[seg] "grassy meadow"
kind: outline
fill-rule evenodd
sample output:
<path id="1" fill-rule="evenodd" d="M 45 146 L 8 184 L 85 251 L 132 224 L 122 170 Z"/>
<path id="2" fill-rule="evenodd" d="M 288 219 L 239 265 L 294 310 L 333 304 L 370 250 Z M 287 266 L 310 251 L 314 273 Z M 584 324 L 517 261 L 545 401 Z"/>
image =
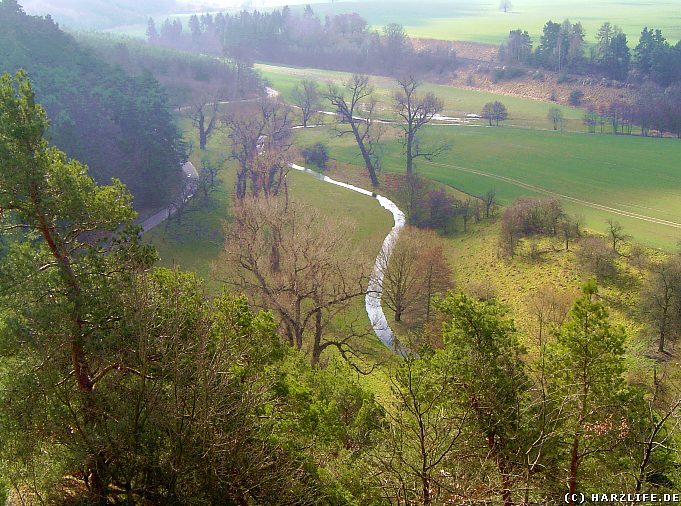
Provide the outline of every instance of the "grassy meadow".
<path id="1" fill-rule="evenodd" d="M 676 169 L 681 155 L 681 142 L 676 140 L 593 134 L 581 132 L 581 109 L 563 107 L 570 131 L 553 131 L 546 115 L 551 103 L 429 84 L 423 87 L 444 98 L 446 115 L 463 117 L 467 113 L 478 112 L 486 101 L 500 99 L 509 107 L 510 117 L 503 127 L 486 127 L 483 122 L 475 121 L 466 126 L 430 126 L 423 131 L 422 143 L 446 143 L 450 149 L 433 162 L 418 160 L 418 172 L 432 181 L 476 196 L 495 188 L 500 204 L 507 205 L 520 196 L 557 196 L 568 212 L 582 216 L 588 229 L 604 233 L 607 219 L 618 220 L 635 241 L 660 249 L 674 250 L 681 235 L 681 176 Z M 498 259 L 495 245 L 498 223 L 486 223 L 473 227 L 469 233 L 446 237 L 446 251 L 457 277 L 458 288 L 474 282 L 490 283 L 519 320 L 532 322 L 527 313 L 527 298 L 544 282 L 554 282 L 566 290 L 576 291 L 585 275 L 577 270 L 573 253 L 558 254 L 559 247 L 549 246 L 539 262 L 520 259 L 509 262 Z M 158 248 L 162 264 L 196 271 L 207 280 L 210 291 L 218 289 L 224 224 L 229 222 L 235 168 L 229 160 L 222 172 L 222 187 L 206 203 L 197 195 L 182 221 L 162 225 L 148 234 L 148 240 Z M 392 223 L 391 216 L 370 198 L 319 181 L 293 170 L 289 176 L 290 197 L 311 206 L 319 213 L 351 220 L 355 225 L 352 240 L 372 258 Z M 362 184 L 362 163 L 352 138 L 335 136 L 329 124 L 321 127 L 294 131 L 295 144 L 299 147 L 324 141 L 340 171 L 330 174 Z M 342 82 L 349 74 L 321 70 L 259 65 L 260 72 L 289 101 L 294 85 L 305 77 L 324 82 Z M 604 288 L 612 300 L 620 300 L 617 318 L 629 328 L 631 336 L 638 336 L 642 328 L 626 314 L 634 310 L 621 285 L 638 276 L 625 266 L 623 278 Z M 404 164 L 398 129 L 386 125 L 382 143 L 382 166 L 385 173 L 402 173 Z M 374 77 L 373 81 L 383 117 L 390 118 L 390 100 L 396 85 L 388 78 Z M 212 137 L 204 156 L 218 160 L 226 159 L 228 142 L 222 130 Z M 366 351 L 376 358 L 386 353 L 376 339 L 365 340 Z M 365 319 L 363 301 L 356 301 L 348 317 L 353 320 Z M 197 144 L 196 135 L 187 117 L 179 120 L 187 138 Z M 644 353 L 647 341 L 636 341 L 639 352 Z M 199 168 L 202 155 L 194 153 L 191 158 Z"/>
<path id="2" fill-rule="evenodd" d="M 426 83 L 421 90 L 433 92 L 444 101 L 443 115 L 464 118 L 467 113 L 479 114 L 485 103 L 498 100 L 505 104 L 509 112 L 508 125 L 544 129 L 553 128 L 547 117 L 549 107 L 558 107 L 562 111 L 566 121 L 564 127 L 569 130 L 586 131 L 582 121 L 584 111 L 578 108 L 531 99 L 488 92 L 466 89 L 445 85 Z M 257 64 L 256 67 L 273 88 L 281 92 L 284 99 L 290 101 L 292 97 L 292 88 L 303 79 L 310 79 L 323 83 L 340 83 L 349 78 L 349 73 L 316 69 Z M 378 102 L 378 112 L 381 117 L 390 118 L 392 95 L 397 89 L 395 81 L 389 77 L 372 76 L 372 82 Z"/>
<path id="3" fill-rule="evenodd" d="M 444 115 L 458 117 L 480 110 L 489 100 L 501 100 L 509 109 L 509 118 L 501 128 L 488 128 L 483 121 L 472 121 L 466 126 L 439 125 L 427 128 L 422 136 L 425 143 L 446 143 L 451 148 L 434 162 L 419 160 L 419 172 L 426 177 L 477 196 L 494 187 L 502 205 L 522 196 L 554 196 L 560 198 L 568 211 L 583 217 L 586 225 L 595 231 L 605 232 L 607 219 L 618 220 L 635 239 L 649 246 L 670 250 L 675 248 L 681 236 L 681 176 L 678 172 L 678 162 L 681 158 L 681 144 L 678 140 L 595 134 L 587 134 L 581 120 L 584 110 L 560 105 L 566 120 L 565 131 L 554 131 L 546 114 L 553 103 L 426 83 L 422 90 L 433 92 L 444 100 Z M 259 72 L 289 101 L 293 87 L 302 79 L 312 79 L 322 83 L 343 81 L 349 74 L 316 69 L 258 65 Z M 299 146 L 319 141 L 329 143 L 331 156 L 342 162 L 361 166 L 356 147 L 349 137 L 339 139 L 326 127 L 297 132 Z M 396 130 L 389 128 L 384 137 L 382 166 L 388 172 L 403 171 L 402 151 Z M 390 118 L 390 97 L 396 88 L 393 80 L 383 77 L 372 77 L 381 117 Z"/>
<path id="4" fill-rule="evenodd" d="M 418 4 L 418 9 L 414 9 L 414 4 L 406 0 L 391 2 L 390 8 L 386 8 L 386 0 L 367 0 L 363 1 L 329 1 L 310 4 L 323 22 L 325 17 L 341 13 L 356 12 L 365 18 L 373 29 L 379 30 L 390 22 L 403 24 L 409 36 L 497 44 L 504 41 L 510 30 L 521 28 L 528 30 L 534 41 L 538 42 L 544 24 L 549 20 L 559 22 L 567 18 L 574 22 L 580 21 L 586 30 L 587 42 L 594 43 L 597 30 L 603 22 L 608 21 L 621 27 L 631 42 L 637 41 L 643 26 L 661 28 L 668 40 L 675 42 L 681 39 L 681 7 L 676 0 L 656 1 L 654 8 L 649 3 L 642 0 L 558 0 L 551 2 L 540 0 L 513 0 L 511 9 L 505 13 L 500 10 L 498 1 L 488 0 L 427 0 Z M 141 38 L 145 38 L 146 24 L 138 23 L 116 27 L 106 31 Z M 158 25 L 166 18 L 179 19 L 186 24 L 191 13 L 155 17 Z M 254 3 L 253 7 L 270 11 L 273 7 L 263 7 Z M 297 5 L 292 10 L 302 10 L 303 6 Z M 227 9 L 228 13 L 236 13 L 236 9 Z"/>
<path id="5" fill-rule="evenodd" d="M 235 163 L 228 160 L 224 165 L 219 176 L 223 183 L 206 201 L 198 194 L 191 201 L 181 220 L 174 219 L 155 228 L 145 234 L 145 240 L 155 247 L 160 257 L 159 265 L 169 267 L 176 266 L 188 271 L 193 271 L 206 281 L 207 291 L 214 293 L 222 289 L 224 280 L 229 278 L 229 274 L 221 267 L 220 258 L 224 243 L 224 227 L 231 221 L 230 209 L 235 180 Z M 392 215 L 373 198 L 322 182 L 306 174 L 291 169 L 288 178 L 289 196 L 291 200 L 310 207 L 315 213 L 343 220 L 351 226 L 352 234 L 349 238 L 368 262 L 373 262 L 385 237 L 393 225 Z M 211 137 L 204 153 L 194 152 L 190 158 L 198 170 L 202 157 L 220 162 L 227 158 L 229 142 L 223 129 Z M 394 357 L 372 333 L 362 343 L 361 349 L 376 359 L 392 361 Z M 363 325 L 367 321 L 363 298 L 357 298 L 353 302 L 342 325 L 353 321 Z M 186 117 L 179 117 L 178 121 L 186 139 L 198 145 L 195 131 Z M 374 390 L 384 394 L 386 379 L 382 373 L 367 380 L 378 383 Z"/>
<path id="6" fill-rule="evenodd" d="M 206 202 L 200 195 L 194 197 L 181 220 L 173 219 L 167 224 L 160 225 L 144 236 L 156 247 L 161 258 L 161 265 L 168 266 L 176 265 L 184 269 L 196 272 L 215 286 L 211 276 L 212 264 L 218 260 L 224 242 L 223 227 L 230 219 L 230 206 L 235 180 L 235 162 L 227 161 L 219 176 L 223 183 Z M 377 253 L 384 238 L 392 226 L 392 215 L 381 207 L 375 199 L 328 184 L 300 172 L 290 171 L 289 176 L 289 192 L 291 199 L 312 207 L 325 216 L 337 216 L 352 222 L 354 243 L 372 257 Z M 191 159 L 198 171 L 202 156 L 219 162 L 227 158 L 228 141 L 223 130 L 210 138 L 206 153 L 193 152 Z M 197 144 L 196 133 L 187 118 L 180 118 L 180 124 L 185 134 L 185 138 Z"/>
<path id="7" fill-rule="evenodd" d="M 554 196 L 560 198 L 568 212 L 583 216 L 587 227 L 599 232 L 605 232 L 607 219 L 619 221 L 636 240 L 649 246 L 670 250 L 675 248 L 681 236 L 681 175 L 678 170 L 678 162 L 681 158 L 681 144 L 678 140 L 547 131 L 504 127 L 479 128 L 448 126 L 426 128 L 422 137 L 424 144 L 444 142 L 449 145 L 449 150 L 433 162 L 418 161 L 418 172 L 428 178 L 475 195 L 483 194 L 491 188 L 495 188 L 500 204 L 505 205 L 522 196 Z M 334 137 L 328 127 L 296 131 L 299 145 L 305 145 L 319 141 L 329 143 L 332 156 L 342 162 L 353 164 L 360 170 L 361 163 L 351 139 Z M 402 172 L 404 163 L 400 141 L 395 136 L 384 143 L 382 166 L 387 172 Z"/>

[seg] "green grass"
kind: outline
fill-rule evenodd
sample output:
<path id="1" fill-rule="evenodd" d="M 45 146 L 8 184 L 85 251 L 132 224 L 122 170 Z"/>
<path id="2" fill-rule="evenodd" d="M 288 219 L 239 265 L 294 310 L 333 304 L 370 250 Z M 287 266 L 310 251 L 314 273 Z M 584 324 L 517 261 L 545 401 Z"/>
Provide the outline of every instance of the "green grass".
<path id="1" fill-rule="evenodd" d="M 582 119 L 584 111 L 578 108 L 563 106 L 548 102 L 486 92 L 457 88 L 452 86 L 427 83 L 421 88 L 425 92 L 432 92 L 442 99 L 444 103 L 443 116 L 464 117 L 469 113 L 479 114 L 485 103 L 498 100 L 505 104 L 509 112 L 508 124 L 533 128 L 553 128 L 547 117 L 549 107 L 560 107 L 566 120 L 565 129 L 583 131 Z M 259 64 L 255 66 L 265 79 L 269 81 L 272 87 L 281 92 L 284 99 L 291 101 L 293 87 L 303 79 L 311 79 L 323 84 L 332 82 L 339 83 L 351 76 L 347 73 L 307 68 L 289 67 Z M 386 77 L 372 76 L 371 81 L 375 89 L 375 94 L 379 104 L 379 114 L 383 117 L 391 117 L 391 97 L 397 88 L 394 80 Z"/>
<path id="2" fill-rule="evenodd" d="M 205 279 L 210 280 L 211 266 L 218 258 L 223 246 L 223 225 L 230 220 L 230 203 L 235 181 L 235 164 L 228 160 L 220 174 L 223 184 L 206 202 L 200 195 L 194 197 L 181 221 L 174 219 L 167 226 L 163 223 L 144 236 L 156 247 L 161 258 L 161 265 L 179 267 L 196 272 Z M 392 226 L 392 216 L 378 204 L 375 199 L 320 181 L 308 175 L 292 170 L 289 175 L 290 199 L 307 204 L 326 216 L 336 216 L 354 222 L 354 233 L 351 239 L 373 257 L 377 253 L 384 238 Z M 191 159 L 198 170 L 201 164 L 201 155 L 216 160 L 226 159 L 228 142 L 222 130 L 211 138 L 204 154 L 193 152 Z M 187 118 L 180 117 L 178 121 L 187 139 L 197 145 L 196 133 Z"/>
<path id="3" fill-rule="evenodd" d="M 418 167 L 419 173 L 435 181 L 478 195 L 494 187 L 501 204 L 508 204 L 519 196 L 559 196 L 569 212 L 582 215 L 588 228 L 604 233 L 607 219 L 618 220 L 636 240 L 650 246 L 672 250 L 681 238 L 681 228 L 646 221 L 616 212 L 634 213 L 649 218 L 681 223 L 681 175 L 678 171 L 678 161 L 681 157 L 681 144 L 678 140 L 606 135 L 597 135 L 510 128 L 431 127 L 424 131 L 423 144 L 445 142 L 450 145 L 450 150 L 434 162 L 420 161 Z M 356 148 L 350 139 L 333 137 L 326 127 L 297 132 L 298 143 L 303 145 L 318 141 L 327 142 L 331 149 L 331 156 L 343 162 L 354 164 L 361 170 Z M 403 172 L 403 156 L 399 142 L 393 139 L 384 143 L 382 165 L 385 171 Z M 594 208 L 596 206 L 612 207 L 612 211 Z"/>
<path id="4" fill-rule="evenodd" d="M 371 28 L 379 30 L 390 22 L 403 24 L 410 36 L 498 44 L 504 41 L 511 29 L 522 28 L 528 30 L 536 44 L 547 20 L 560 22 L 567 18 L 574 22 L 581 21 L 586 31 L 588 43 L 595 43 L 595 34 L 602 23 L 608 21 L 621 27 L 627 35 L 631 46 L 635 45 L 644 26 L 660 28 L 668 40 L 675 42 L 681 39 L 681 9 L 675 0 L 657 1 L 653 3 L 641 0 L 557 0 L 550 2 L 543 0 L 512 0 L 513 7 L 509 13 L 499 11 L 499 2 L 494 0 L 431 0 L 415 4 L 404 0 L 373 0 L 375 1 L 313 3 L 312 7 L 322 21 L 329 15 L 352 12 L 357 12 L 367 20 Z M 115 27 L 107 31 L 145 38 L 146 23 Z M 166 17 L 186 21 L 190 14 L 156 17 L 157 26 L 161 24 Z M 295 6 L 292 10 L 301 10 L 303 6 Z M 385 6 L 390 1 L 390 7 Z"/>
<path id="5" fill-rule="evenodd" d="M 224 273 L 219 264 L 224 241 L 223 228 L 231 220 L 230 207 L 235 179 L 235 166 L 233 162 L 227 162 L 220 175 L 222 182 L 221 188 L 206 202 L 199 195 L 193 198 L 182 221 L 172 220 L 167 227 L 163 224 L 145 234 L 145 240 L 154 245 L 160 256 L 159 266 L 176 267 L 195 272 L 206 281 L 207 290 L 211 293 L 219 291 L 224 285 L 221 280 Z M 383 240 L 393 225 L 392 215 L 373 198 L 320 181 L 306 174 L 291 169 L 289 176 L 289 195 L 291 200 L 311 207 L 316 213 L 350 222 L 352 233 L 348 238 L 372 263 L 380 248 Z M 377 361 L 392 361 L 395 357 L 372 335 L 359 341 L 362 351 Z M 223 130 L 210 139 L 204 156 L 216 160 L 225 159 L 229 143 Z M 368 323 L 365 311 L 363 298 L 356 298 L 343 316 L 343 321 L 338 323 L 338 328 L 344 328 L 348 322 Z M 197 144 L 196 134 L 188 119 L 181 116 L 178 120 L 187 140 Z M 194 152 L 191 158 L 196 167 L 200 166 L 201 154 Z M 384 385 L 385 379 L 377 380 L 373 381 Z M 368 370 L 372 362 L 363 364 Z"/>
<path id="6" fill-rule="evenodd" d="M 527 30 L 537 44 L 544 25 L 548 20 L 560 22 L 567 18 L 574 22 L 580 21 L 586 30 L 587 42 L 595 42 L 595 34 L 602 23 L 607 21 L 620 26 L 627 35 L 631 45 L 635 45 L 644 26 L 661 28 L 667 39 L 674 42 L 681 39 L 681 8 L 676 0 L 657 1 L 653 3 L 641 0 L 514 0 L 512 10 L 505 14 L 499 10 L 499 2 L 494 0 L 432 0 L 423 2 L 391 1 L 388 9 L 385 0 L 380 1 L 320 3 L 311 5 L 322 20 L 327 15 L 348 12 L 356 12 L 363 16 L 373 28 L 379 29 L 390 23 L 401 23 L 411 36 L 498 44 L 506 38 L 509 31 L 520 27 Z"/>
<path id="7" fill-rule="evenodd" d="M 499 258 L 497 246 L 500 224 L 498 217 L 492 221 L 485 221 L 473 226 L 467 234 L 447 238 L 445 252 L 455 271 L 456 288 L 467 292 L 473 287 L 487 286 L 507 308 L 519 329 L 521 342 L 527 347 L 529 358 L 536 356 L 538 344 L 538 321 L 532 304 L 537 295 L 547 288 L 551 289 L 570 304 L 580 293 L 581 286 L 592 276 L 580 268 L 575 251 L 580 247 L 573 244 L 570 251 L 565 251 L 562 242 L 556 238 L 541 238 L 537 244 L 541 255 L 536 259 L 529 259 L 527 241 L 522 242 L 514 258 Z M 641 286 L 646 275 L 630 263 L 625 255 L 616 260 L 617 275 L 611 279 L 599 280 L 599 295 L 608 307 L 612 323 L 625 327 L 627 353 L 626 358 L 630 379 L 635 383 L 649 383 L 651 378 L 651 366 L 655 362 L 649 358 L 654 355 L 655 333 L 642 322 L 639 310 Z M 670 362 L 668 367 L 671 374 L 678 367 Z"/>

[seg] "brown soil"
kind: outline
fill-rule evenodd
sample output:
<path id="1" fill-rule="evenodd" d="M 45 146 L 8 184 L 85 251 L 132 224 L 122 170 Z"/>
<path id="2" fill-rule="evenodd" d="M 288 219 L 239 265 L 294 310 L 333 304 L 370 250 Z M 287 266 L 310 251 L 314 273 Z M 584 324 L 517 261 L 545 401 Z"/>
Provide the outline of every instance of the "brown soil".
<path id="1" fill-rule="evenodd" d="M 452 49 L 456 52 L 460 65 L 455 73 L 449 75 L 429 76 L 429 80 L 462 88 L 546 101 L 554 100 L 558 103 L 567 104 L 570 93 L 575 90 L 581 90 L 584 94 L 581 105 L 599 107 L 617 101 L 632 102 L 634 98 L 634 88 L 619 82 L 584 76 L 569 76 L 567 82 L 559 82 L 559 74 L 548 70 L 527 68 L 524 76 L 510 80 L 494 82 L 493 77 L 495 71 L 505 67 L 498 60 L 498 45 L 456 41 L 442 41 L 431 39 L 411 39 L 415 48 L 420 48 L 437 46 Z"/>

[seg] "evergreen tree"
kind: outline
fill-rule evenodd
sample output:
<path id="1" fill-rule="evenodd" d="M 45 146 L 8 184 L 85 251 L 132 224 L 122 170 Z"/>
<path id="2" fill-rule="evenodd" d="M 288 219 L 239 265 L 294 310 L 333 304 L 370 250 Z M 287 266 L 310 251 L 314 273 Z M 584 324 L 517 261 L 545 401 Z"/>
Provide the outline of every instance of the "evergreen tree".
<path id="1" fill-rule="evenodd" d="M 555 333 L 556 341 L 548 353 L 549 389 L 556 400 L 562 404 L 562 426 L 560 430 L 561 447 L 567 448 L 563 471 L 570 495 L 579 490 L 587 493 L 586 483 L 598 482 L 598 478 L 590 473 L 604 465 L 605 455 L 616 450 L 627 434 L 625 373 L 624 354 L 625 334 L 623 328 L 610 324 L 608 312 L 604 305 L 596 299 L 597 289 L 594 281 L 584 285 L 583 294 L 574 304 L 565 323 Z M 599 467 L 589 467 L 597 462 Z"/>
<path id="2" fill-rule="evenodd" d="M 495 463 L 500 482 L 499 492 L 505 506 L 513 504 L 515 478 L 522 461 L 521 456 L 526 437 L 522 409 L 522 400 L 528 387 L 528 380 L 522 358 L 525 349 L 520 345 L 514 323 L 498 303 L 477 301 L 464 294 L 454 295 L 450 293 L 435 306 L 447 317 L 443 326 L 444 352 L 441 356 L 440 366 L 444 377 L 444 381 L 458 386 L 454 395 L 455 402 L 472 413 L 473 430 L 484 445 Z"/>
<path id="3" fill-rule="evenodd" d="M 146 265 L 152 257 L 148 250 L 137 247 L 137 235 L 119 230 L 134 218 L 130 195 L 119 181 L 113 181 L 111 186 L 98 187 L 81 164 L 67 159 L 63 153 L 47 144 L 45 137 L 48 125 L 45 111 L 35 102 L 35 94 L 25 73 L 19 72 L 14 79 L 5 73 L 0 79 L 0 166 L 0 231 L 15 238 L 8 245 L 0 274 L 0 311 L 4 310 L 8 324 L 2 335 L 3 344 L 11 351 L 14 363 L 24 365 L 14 369 L 2 402 L 18 416 L 43 408 L 46 416 L 12 422 L 19 441 L 31 440 L 37 450 L 52 437 L 83 455 L 82 465 L 93 498 L 100 503 L 106 494 L 108 468 L 97 432 L 101 412 L 96 384 L 100 367 L 107 367 L 107 358 L 99 356 L 102 347 L 109 339 L 108 330 L 111 311 L 109 294 L 122 273 Z M 45 403 L 52 382 L 59 382 L 62 387 L 50 393 L 61 400 L 61 407 Z M 37 377 L 32 369 L 45 360 L 50 362 Z M 16 395 L 21 395 L 21 406 L 5 404 Z M 68 436 L 59 423 L 78 428 Z"/>
<path id="4" fill-rule="evenodd" d="M 150 43 L 154 43 L 158 40 L 159 36 L 155 23 L 154 19 L 150 17 L 148 20 L 146 33 L 147 39 Z"/>

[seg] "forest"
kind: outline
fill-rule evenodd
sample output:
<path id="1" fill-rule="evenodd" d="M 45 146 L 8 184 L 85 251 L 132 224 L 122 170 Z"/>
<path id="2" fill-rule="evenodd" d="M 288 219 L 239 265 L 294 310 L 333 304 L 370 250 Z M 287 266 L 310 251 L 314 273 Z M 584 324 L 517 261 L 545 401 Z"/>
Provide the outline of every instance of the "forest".
<path id="1" fill-rule="evenodd" d="M 194 15 L 189 18 L 187 32 L 180 20 L 165 20 L 159 28 L 151 17 L 148 22 L 147 37 L 150 43 L 173 48 L 228 56 L 234 60 L 246 62 L 267 61 L 304 66 L 361 72 L 367 72 L 370 68 L 373 73 L 393 74 L 407 68 L 420 72 L 441 73 L 455 69 L 457 64 L 455 53 L 445 44 L 436 44 L 417 50 L 412 47 L 402 26 L 395 23 L 386 26 L 381 33 L 371 30 L 365 20 L 355 13 L 339 14 L 322 21 L 308 5 L 302 13 L 295 13 L 287 7 L 270 12 L 242 11 L 234 15 L 219 13 L 214 16 L 210 14 Z"/>
<path id="2" fill-rule="evenodd" d="M 151 74 L 142 72 L 135 76 L 105 62 L 64 32 L 50 19 L 26 15 L 15 1 L 8 0 L 0 3 L 0 70 L 12 73 L 21 68 L 27 71 L 35 84 L 36 94 L 50 116 L 49 138 L 71 156 L 87 164 L 98 182 L 108 183 L 112 176 L 123 181 L 134 195 L 136 208 L 154 207 L 169 201 L 174 182 L 179 176 L 181 162 L 186 159 L 186 148 L 171 116 L 167 94 Z"/>

